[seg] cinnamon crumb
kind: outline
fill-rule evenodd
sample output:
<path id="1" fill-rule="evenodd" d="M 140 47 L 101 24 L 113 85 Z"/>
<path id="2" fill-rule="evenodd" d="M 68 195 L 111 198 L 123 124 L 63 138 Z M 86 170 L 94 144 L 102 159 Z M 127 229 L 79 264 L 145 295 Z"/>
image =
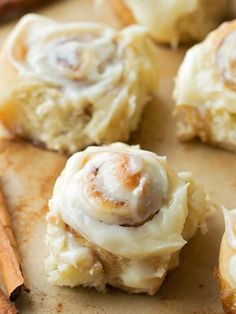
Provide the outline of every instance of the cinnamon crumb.
<path id="1" fill-rule="evenodd" d="M 57 313 L 61 313 L 63 309 L 63 304 L 62 303 L 58 303 L 56 306 L 56 311 Z"/>

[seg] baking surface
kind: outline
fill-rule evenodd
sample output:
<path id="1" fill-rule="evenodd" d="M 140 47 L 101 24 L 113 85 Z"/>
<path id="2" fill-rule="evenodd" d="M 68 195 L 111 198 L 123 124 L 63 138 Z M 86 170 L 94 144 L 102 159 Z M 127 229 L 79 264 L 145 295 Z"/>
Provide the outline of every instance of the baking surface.
<path id="1" fill-rule="evenodd" d="M 48 252 L 44 243 L 45 227 L 44 217 L 47 211 L 47 201 L 50 196 L 54 182 L 64 165 L 66 160 L 64 156 L 42 150 L 25 143 L 5 141 L 0 141 L 0 174 L 3 178 L 4 186 L 11 212 L 20 251 L 23 258 L 23 265 L 29 279 L 31 290 L 29 295 L 22 295 L 16 303 L 20 313 L 27 314 L 79 313 L 88 314 L 149 313 L 174 314 L 222 314 L 217 283 L 213 273 L 217 264 L 218 252 L 223 231 L 223 222 L 221 213 L 216 211 L 209 221 L 209 232 L 204 236 L 199 233 L 182 251 L 180 261 L 180 266 L 169 275 L 156 296 L 151 297 L 143 295 L 129 295 L 114 289 L 106 294 L 101 294 L 92 289 L 78 288 L 59 288 L 51 286 L 47 283 L 43 262 Z M 195 142 L 184 144 L 179 143 L 176 138 L 174 121 L 171 115 L 173 104 L 171 96 L 175 74 L 184 54 L 184 50 L 172 51 L 168 47 L 157 46 L 157 57 L 160 61 L 160 82 L 157 94 L 157 100 L 146 107 L 138 131 L 132 136 L 131 143 L 140 144 L 142 148 L 150 150 L 162 155 L 167 155 L 170 165 L 177 171 L 186 170 L 192 172 L 198 182 L 202 184 L 211 197 L 213 201 L 218 202 L 229 208 L 236 206 L 236 176 L 236 156 L 230 153 Z M 80 20 L 103 21 L 115 26 L 119 25 L 109 7 L 95 11 L 90 0 L 66 0 L 56 2 L 38 12 L 64 21 Z M 0 27 L 0 44 L 15 22 Z"/>

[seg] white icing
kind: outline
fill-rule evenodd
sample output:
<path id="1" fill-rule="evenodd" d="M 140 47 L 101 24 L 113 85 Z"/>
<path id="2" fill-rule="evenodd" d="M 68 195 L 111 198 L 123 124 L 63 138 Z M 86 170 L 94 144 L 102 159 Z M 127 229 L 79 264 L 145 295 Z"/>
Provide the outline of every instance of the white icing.
<path id="1" fill-rule="evenodd" d="M 84 237 L 98 246 L 117 255 L 130 258 L 154 255 L 170 254 L 182 248 L 185 243 L 181 235 L 188 212 L 186 200 L 187 198 L 187 185 L 182 182 L 176 177 L 172 179 L 174 187 L 167 185 L 167 175 L 165 167 L 165 161 L 152 153 L 144 151 L 122 144 L 114 144 L 107 147 L 90 147 L 83 152 L 76 154 L 70 158 L 62 175 L 57 181 L 55 188 L 53 197 L 50 203 L 50 208 L 56 208 L 62 216 L 64 221 Z M 87 170 L 93 167 L 93 162 L 98 166 L 98 161 L 102 163 L 110 156 L 113 164 L 115 154 L 127 154 L 134 155 L 132 162 L 133 164 L 137 157 L 139 161 L 136 167 L 132 166 L 134 172 L 143 164 L 143 170 L 146 176 L 151 178 L 150 182 L 151 184 L 150 192 L 152 196 L 161 195 L 157 198 L 162 199 L 160 211 L 150 220 L 138 227 L 127 227 L 119 225 L 115 217 L 113 224 L 108 224 L 102 221 L 103 217 L 99 219 L 92 217 L 92 210 L 96 211 L 96 204 L 94 199 L 88 199 L 86 192 L 86 179 L 88 176 Z M 126 197 L 128 192 L 118 188 L 115 192 L 122 191 L 121 196 L 117 192 L 115 197 L 119 199 Z M 171 188 L 175 189 L 170 199 L 166 200 L 165 196 L 169 193 Z M 90 155 L 94 156 L 90 159 L 84 167 L 84 160 Z M 137 197 L 138 194 L 132 196 L 132 189 L 129 194 L 131 199 Z M 106 177 L 110 176 L 109 165 L 107 168 L 108 174 Z M 148 207 L 151 214 L 153 209 Z M 105 188 L 108 189 L 110 182 Z M 133 213 L 135 208 L 130 211 Z M 112 193 L 112 189 L 108 192 Z M 131 205 L 136 202 L 131 202 Z M 136 223 L 135 218 L 133 223 Z M 99 153 L 98 157 L 95 156 Z"/>
<path id="2" fill-rule="evenodd" d="M 234 256 L 230 257 L 228 266 L 230 275 L 231 275 L 231 279 L 235 282 L 233 283 L 236 283 L 236 255 L 232 255 Z"/>
<path id="3" fill-rule="evenodd" d="M 90 215 L 90 216 L 106 223 L 115 224 L 133 224 L 141 222 L 159 210 L 166 195 L 168 182 L 165 170 L 161 164 L 155 169 L 151 170 L 140 157 L 133 154 L 120 154 L 115 151 L 110 153 L 102 153 L 89 160 L 81 170 L 70 177 L 65 178 L 66 182 L 70 181 L 70 184 L 65 184 L 63 188 L 63 203 L 66 208 L 76 207 Z M 92 175 L 95 190 L 103 195 L 105 199 L 112 202 L 114 200 L 125 203 L 120 206 L 115 205 L 101 216 L 99 213 L 105 205 L 90 195 L 91 184 L 90 179 Z M 123 170 L 117 167 L 123 166 L 121 158 L 125 157 L 128 161 L 127 167 L 124 171 L 124 175 L 128 174 L 130 176 L 141 173 L 137 186 L 131 188 L 123 183 L 121 178 L 116 174 Z M 77 160 L 73 159 L 73 162 L 78 164 L 82 161 L 79 154 Z M 98 172 L 94 174 L 96 168 Z"/>
<path id="4" fill-rule="evenodd" d="M 6 46 L 6 50 L 9 61 L 14 65 L 23 76 L 37 78 L 52 84 L 62 86 L 65 90 L 63 91 L 73 98 L 81 98 L 81 93 L 95 93 L 104 88 L 108 89 L 120 80 L 123 73 L 123 66 L 124 52 L 131 37 L 138 37 L 146 31 L 138 25 L 123 32 L 123 43 L 116 44 L 117 31 L 105 25 L 96 23 L 74 23 L 62 24 L 49 19 L 40 17 L 32 14 L 27 16 L 21 20 L 10 36 Z M 17 46 L 19 38 L 27 31 L 26 46 L 26 54 L 23 60 L 17 58 Z M 40 29 L 37 28 L 37 23 L 40 24 Z M 34 25 L 31 29 L 31 24 Z"/>
<path id="5" fill-rule="evenodd" d="M 232 249 L 236 249 L 236 209 L 228 210 L 226 208 L 222 207 L 223 215 L 224 213 L 225 224 L 225 228 L 227 239 L 229 244 Z"/>
<path id="6" fill-rule="evenodd" d="M 123 0 L 124 2 L 132 12 L 134 15 L 136 20 L 147 27 L 153 35 L 155 38 L 155 36 L 163 38 L 171 39 L 173 43 L 178 41 L 178 29 L 176 23 L 183 17 L 192 12 L 197 8 L 199 4 L 199 0 L 174 0 L 170 1 L 164 0 L 149 0 L 145 1 L 141 0 Z"/>
<path id="7" fill-rule="evenodd" d="M 223 216 L 224 214 L 225 226 L 225 231 L 228 245 L 234 250 L 236 249 L 236 209 L 229 210 L 225 208 L 222 205 Z M 236 256 L 235 254 L 231 256 L 228 263 L 228 268 L 231 278 L 235 283 L 236 281 Z"/>
<path id="8" fill-rule="evenodd" d="M 54 242 L 54 245 L 53 250 L 55 254 L 58 251 L 60 255 L 60 259 L 61 263 L 68 263 L 74 266 L 76 266 L 77 261 L 81 259 L 82 260 L 87 260 L 90 264 L 93 259 L 92 253 L 90 249 L 80 246 L 77 242 L 69 232 L 64 232 L 63 228 L 64 230 L 63 222 L 56 216 L 58 216 L 55 211 L 51 211 L 49 215 L 47 217 L 47 221 L 49 221 L 52 216 L 57 217 L 57 221 L 56 225 L 60 225 L 63 226 L 61 230 L 56 227 L 52 225 L 50 229 L 49 228 L 49 232 L 48 236 L 52 236 L 56 235 Z"/>
<path id="9" fill-rule="evenodd" d="M 84 177 L 90 173 L 94 167 L 99 167 L 100 169 L 95 180 L 96 180 L 96 185 L 102 193 L 109 199 L 116 199 L 120 201 L 128 202 L 131 209 L 136 208 L 136 195 L 132 195 L 135 190 L 131 192 L 130 190 L 123 185 L 121 180 L 117 177 L 117 173 L 119 170 L 118 165 L 119 161 L 118 158 L 120 157 L 114 154 L 113 156 L 106 153 L 97 156 L 90 162 L 88 162 L 84 169 L 85 174 L 80 174 Z M 135 174 L 142 170 L 142 166 L 138 164 L 140 160 L 134 156 L 131 156 L 129 160 L 133 163 L 133 169 L 129 169 L 130 174 Z M 140 184 L 137 188 L 142 186 L 141 181 Z M 106 158 L 108 160 L 106 163 Z M 134 163 L 137 162 L 137 165 Z"/>
<path id="10" fill-rule="evenodd" d="M 101 24 L 87 23 L 80 25 L 73 23 L 62 25 L 59 23 L 33 15 L 30 15 L 19 23 L 9 38 L 7 48 L 8 59 L 19 71 L 24 76 L 29 76 L 36 77 L 52 84 L 63 86 L 68 93 L 72 92 L 78 98 L 80 93 L 85 87 L 75 80 L 87 80 L 89 84 L 110 79 L 112 71 L 118 75 L 117 80 L 120 76 L 122 71 L 122 64 L 118 62 L 119 60 L 113 40 L 116 34 L 115 30 Z M 18 59 L 15 52 L 18 37 L 28 29 L 26 45 L 27 52 L 23 61 Z M 40 29 L 35 32 L 35 28 L 28 30 L 30 22 L 36 23 L 37 20 L 42 23 Z M 100 74 L 99 67 L 110 59 L 113 60 L 113 64 L 109 63 Z M 83 39 L 87 32 L 88 39 L 84 40 Z M 91 37 L 88 36 L 91 31 Z M 116 58 L 117 62 L 114 62 Z"/>

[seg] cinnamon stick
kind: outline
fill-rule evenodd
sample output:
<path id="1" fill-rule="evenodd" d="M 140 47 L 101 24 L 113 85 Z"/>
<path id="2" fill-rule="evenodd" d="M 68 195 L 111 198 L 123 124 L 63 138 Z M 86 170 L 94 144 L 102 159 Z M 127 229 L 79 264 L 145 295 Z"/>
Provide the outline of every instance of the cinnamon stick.
<path id="1" fill-rule="evenodd" d="M 18 314 L 18 312 L 14 305 L 9 301 L 5 295 L 1 290 L 0 288 L 0 313 L 9 314 Z"/>
<path id="2" fill-rule="evenodd" d="M 5 286 L 10 300 L 14 301 L 21 291 L 23 287 L 23 289 L 29 292 L 29 289 L 21 268 L 21 262 L 19 254 L 17 249 L 17 245 L 13 231 L 10 217 L 7 209 L 6 202 L 1 184 L 0 185 L 0 265 Z"/>

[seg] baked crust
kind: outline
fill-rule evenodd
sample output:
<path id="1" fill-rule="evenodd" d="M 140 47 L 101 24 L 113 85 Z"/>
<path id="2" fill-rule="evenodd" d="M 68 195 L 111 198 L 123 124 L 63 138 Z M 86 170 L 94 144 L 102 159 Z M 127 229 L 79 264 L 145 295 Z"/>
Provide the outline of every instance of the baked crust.
<path id="1" fill-rule="evenodd" d="M 132 13 L 123 2 L 122 0 L 111 0 L 111 2 L 115 12 L 117 15 L 119 19 L 122 23 L 123 26 L 127 26 L 135 23 L 135 21 L 134 17 Z"/>
<path id="2" fill-rule="evenodd" d="M 230 258 L 235 254 L 234 250 L 230 248 L 227 242 L 226 234 L 224 234 L 221 245 L 219 257 L 219 263 L 217 275 L 218 280 L 220 287 L 220 296 L 223 307 L 226 313 L 231 314 L 235 314 L 236 312 L 236 289 L 232 286 L 232 282 L 231 282 L 228 270 L 228 263 Z"/>
<path id="3" fill-rule="evenodd" d="M 231 152 L 236 153 L 236 141 L 231 140 L 226 136 L 224 139 L 219 137 L 217 133 L 217 129 L 219 128 L 219 121 L 217 117 L 217 114 L 210 110 L 201 111 L 195 107 L 187 106 L 182 105 L 184 106 L 178 107 L 174 110 L 174 114 L 177 118 L 177 135 L 179 139 L 184 142 L 197 138 L 201 140 L 202 142 L 231 151 Z M 230 121 L 234 119 L 233 115 L 231 116 L 226 110 L 218 111 L 218 115 L 222 114 L 228 117 L 226 118 Z M 224 128 L 224 122 L 227 128 L 228 121 L 222 121 L 221 127 Z"/>

